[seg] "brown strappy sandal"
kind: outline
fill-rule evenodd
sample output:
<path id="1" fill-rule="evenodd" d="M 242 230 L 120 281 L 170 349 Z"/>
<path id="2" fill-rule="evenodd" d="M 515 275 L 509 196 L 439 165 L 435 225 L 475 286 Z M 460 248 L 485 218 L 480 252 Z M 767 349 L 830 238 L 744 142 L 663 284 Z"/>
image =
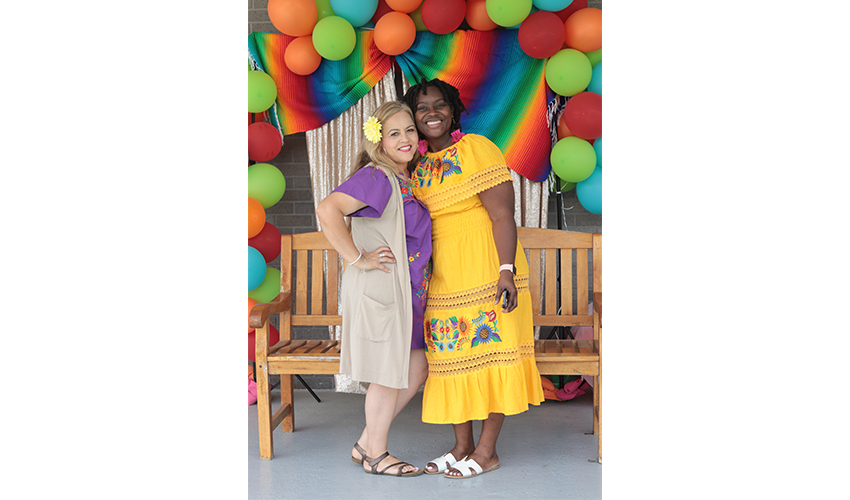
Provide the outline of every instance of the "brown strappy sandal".
<path id="1" fill-rule="evenodd" d="M 359 442 L 355 442 L 354 447 L 354 448 L 357 452 L 361 454 L 361 459 L 359 460 L 355 458 L 352 455 L 351 459 L 354 463 L 359 465 L 362 467 L 364 460 L 365 462 L 366 455 L 366 451 L 357 443 Z"/>
<path id="2" fill-rule="evenodd" d="M 387 466 L 382 471 L 377 471 L 377 467 L 381 461 L 391 454 L 387 451 L 379 457 L 372 459 L 365 455 L 363 456 L 371 468 L 371 472 L 364 468 L 364 472 L 377 475 L 390 475 L 398 477 L 413 477 L 423 474 L 424 470 L 420 469 L 410 472 L 402 472 L 406 465 L 407 466 L 416 467 L 404 461 L 400 461 Z M 395 466 L 399 466 L 396 472 L 392 473 L 386 473 L 387 470 Z"/>

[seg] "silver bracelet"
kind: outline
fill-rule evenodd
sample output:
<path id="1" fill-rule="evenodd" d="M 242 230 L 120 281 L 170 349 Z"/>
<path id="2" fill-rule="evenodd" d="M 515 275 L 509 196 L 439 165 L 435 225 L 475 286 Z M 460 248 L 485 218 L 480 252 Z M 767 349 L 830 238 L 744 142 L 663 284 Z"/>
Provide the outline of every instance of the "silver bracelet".
<path id="1" fill-rule="evenodd" d="M 360 252 L 359 256 L 355 260 L 350 263 L 350 265 L 354 265 L 362 256 L 362 252 Z"/>

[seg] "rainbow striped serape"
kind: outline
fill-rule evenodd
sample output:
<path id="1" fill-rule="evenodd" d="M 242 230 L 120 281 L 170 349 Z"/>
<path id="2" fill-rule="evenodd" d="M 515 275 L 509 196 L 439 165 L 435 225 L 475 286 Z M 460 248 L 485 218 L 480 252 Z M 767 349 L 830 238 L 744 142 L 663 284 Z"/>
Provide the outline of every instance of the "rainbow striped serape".
<path id="1" fill-rule="evenodd" d="M 438 78 L 457 87 L 470 115 L 463 114 L 461 122 L 464 132 L 480 134 L 494 142 L 503 152 L 511 169 L 533 181 L 540 182 L 547 178 L 551 169 L 549 157 L 551 150 L 550 130 L 547 119 L 547 104 L 551 96 L 544 78 L 545 60 L 532 58 L 525 54 L 518 43 L 518 30 L 470 31 L 459 30 L 447 35 L 439 35 L 429 32 L 418 32 L 414 44 L 409 50 L 397 57 L 398 63 L 411 85 L 424 78 Z"/>
<path id="2" fill-rule="evenodd" d="M 531 58 L 524 53 L 518 43 L 518 30 L 460 31 L 441 36 L 430 32 L 418 32 L 412 48 L 395 58 L 409 82 L 414 83 L 422 78 L 439 78 L 457 87 L 469 113 L 462 116 L 463 131 L 485 136 L 494 142 L 505 154 L 509 168 L 535 182 L 544 182 L 551 170 L 549 155 L 552 147 L 547 119 L 547 104 L 553 95 L 546 85 L 544 76 L 545 60 Z M 284 62 L 284 50 L 294 37 L 279 34 L 253 33 L 249 35 L 249 54 L 253 67 L 267 72 L 278 85 L 278 101 L 270 111 L 271 121 L 284 135 L 315 129 L 334 119 L 362 98 L 386 73 L 392 65 L 392 58 L 379 51 L 374 45 L 371 31 L 356 31 L 357 41 L 353 54 L 340 61 L 323 60 L 316 72 L 307 76 L 299 76 L 288 70 Z"/>

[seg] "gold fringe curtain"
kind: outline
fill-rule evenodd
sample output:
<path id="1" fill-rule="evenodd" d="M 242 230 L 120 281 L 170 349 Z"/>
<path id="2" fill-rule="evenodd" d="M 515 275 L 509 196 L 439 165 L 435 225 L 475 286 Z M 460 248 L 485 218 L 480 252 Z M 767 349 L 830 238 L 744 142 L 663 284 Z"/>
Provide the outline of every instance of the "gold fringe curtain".
<path id="1" fill-rule="evenodd" d="M 397 99 L 394 82 L 396 72 L 392 68 L 365 97 L 338 117 L 321 127 L 306 132 L 308 155 L 310 165 L 313 196 L 315 207 L 322 200 L 346 178 L 359 153 L 362 139 L 362 124 L 379 106 L 385 102 Z M 547 182 L 532 182 L 516 173 L 511 171 L 515 194 L 515 219 L 518 226 L 538 228 L 546 228 L 548 223 L 548 201 L 549 191 Z M 336 391 L 341 392 L 365 394 L 368 385 L 355 381 L 349 375 L 335 375 Z M 341 327 L 329 327 L 330 338 L 338 341 L 341 337 Z M 402 92 L 406 92 L 409 87 L 407 80 L 402 76 Z M 317 218 L 317 226 L 321 231 L 321 225 Z"/>

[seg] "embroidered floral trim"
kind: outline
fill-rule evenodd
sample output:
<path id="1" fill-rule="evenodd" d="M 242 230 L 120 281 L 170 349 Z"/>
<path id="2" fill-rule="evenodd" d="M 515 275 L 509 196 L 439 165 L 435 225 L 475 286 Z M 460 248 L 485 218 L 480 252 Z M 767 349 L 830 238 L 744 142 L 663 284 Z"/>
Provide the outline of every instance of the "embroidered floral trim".
<path id="1" fill-rule="evenodd" d="M 366 139 L 375 144 L 381 141 L 382 136 L 381 131 L 382 126 L 376 117 L 371 116 L 363 123 L 363 129 Z"/>
<path id="2" fill-rule="evenodd" d="M 439 179 L 440 184 L 453 176 L 459 176 L 462 172 L 457 147 L 450 147 L 442 156 L 436 157 L 423 157 L 420 161 L 413 174 L 418 180 L 419 186 L 430 187 L 434 179 Z"/>
<path id="3" fill-rule="evenodd" d="M 470 319 L 465 316 L 453 316 L 446 318 L 432 318 L 425 326 L 426 352 L 463 351 L 466 344 L 469 343 L 468 348 L 473 349 L 480 345 L 488 344 L 492 342 L 502 342 L 497 324 L 497 313 L 492 309 L 485 311 L 479 310 L 476 317 Z"/>
<path id="4" fill-rule="evenodd" d="M 456 358 L 442 359 L 438 355 L 430 354 L 428 359 L 429 369 L 429 376 L 442 377 L 449 377 L 467 374 L 493 367 L 518 365 L 524 362 L 534 362 L 534 343 L 524 343 L 515 348 L 493 350 Z"/>
<path id="5" fill-rule="evenodd" d="M 505 164 L 496 164 L 474 173 L 459 183 L 452 185 L 448 185 L 435 192 L 418 196 L 420 200 L 432 214 L 436 212 L 473 196 L 485 190 L 504 182 L 513 182 L 510 172 Z M 424 178 L 418 178 L 413 179 L 418 187 L 423 187 Z M 416 170 L 413 176 L 417 176 Z"/>
<path id="6" fill-rule="evenodd" d="M 494 301 L 497 288 L 497 281 L 493 281 L 492 283 L 475 288 L 459 292 L 448 294 L 441 294 L 429 293 L 427 306 L 427 310 L 434 311 L 463 308 L 475 305 Z M 518 293 L 529 293 L 529 278 L 528 274 L 521 274 L 514 277 L 514 282 L 517 287 Z"/>

